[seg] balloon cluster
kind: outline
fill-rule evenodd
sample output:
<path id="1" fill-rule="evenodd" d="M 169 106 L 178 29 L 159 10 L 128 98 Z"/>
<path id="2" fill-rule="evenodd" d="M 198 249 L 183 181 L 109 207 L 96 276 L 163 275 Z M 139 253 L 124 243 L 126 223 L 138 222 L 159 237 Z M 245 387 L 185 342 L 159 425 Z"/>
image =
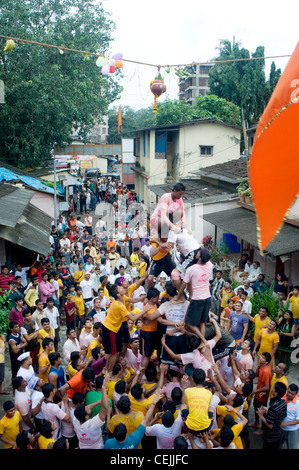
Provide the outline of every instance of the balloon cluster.
<path id="1" fill-rule="evenodd" d="M 96 62 L 97 67 L 101 67 L 101 71 L 103 75 L 113 74 L 115 72 L 116 68 L 122 68 L 123 64 L 122 60 L 123 56 L 121 53 L 117 53 L 110 57 L 107 53 L 103 56 L 99 56 Z"/>

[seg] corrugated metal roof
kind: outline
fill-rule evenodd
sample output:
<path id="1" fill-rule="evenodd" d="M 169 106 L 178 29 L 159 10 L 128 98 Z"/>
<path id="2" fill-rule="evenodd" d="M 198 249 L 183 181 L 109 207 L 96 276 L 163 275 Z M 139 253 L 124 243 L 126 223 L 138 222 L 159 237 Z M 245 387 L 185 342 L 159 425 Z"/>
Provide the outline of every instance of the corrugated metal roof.
<path id="1" fill-rule="evenodd" d="M 220 228 L 226 232 L 231 233 L 256 247 L 258 246 L 257 237 L 257 226 L 255 213 L 241 207 L 239 208 L 203 215 L 204 220 Z M 294 252 L 299 250 L 299 228 L 285 222 L 280 232 L 266 248 L 266 252 L 277 256 Z"/>
<path id="2" fill-rule="evenodd" d="M 43 255 L 48 255 L 50 246 L 49 241 L 49 236 L 51 228 L 52 218 L 48 215 L 30 203 L 30 201 L 35 192 L 29 190 L 17 187 L 3 182 L 0 186 L 0 237 L 13 243 Z"/>
<path id="3" fill-rule="evenodd" d="M 54 189 L 44 184 L 39 180 L 35 178 L 28 176 L 18 174 L 4 167 L 0 167 L 0 181 L 10 181 L 17 180 L 21 181 L 25 184 L 37 190 L 39 190 L 54 194 Z"/>
<path id="4" fill-rule="evenodd" d="M 32 198 L 35 192 L 28 190 L 22 189 L 10 184 L 0 183 L 0 224 L 5 225 L 9 227 L 14 227 Z"/>

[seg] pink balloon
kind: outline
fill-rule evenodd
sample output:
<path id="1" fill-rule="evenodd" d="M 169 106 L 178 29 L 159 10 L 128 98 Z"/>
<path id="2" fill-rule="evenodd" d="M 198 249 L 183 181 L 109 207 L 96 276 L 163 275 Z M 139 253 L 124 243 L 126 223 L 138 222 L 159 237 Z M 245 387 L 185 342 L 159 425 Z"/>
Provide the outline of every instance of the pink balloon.
<path id="1" fill-rule="evenodd" d="M 116 60 L 122 60 L 123 56 L 123 54 L 121 53 L 117 53 L 113 55 L 112 58 Z"/>
<path id="2" fill-rule="evenodd" d="M 101 70 L 103 75 L 106 75 L 110 73 L 110 66 L 107 64 L 103 66 Z"/>

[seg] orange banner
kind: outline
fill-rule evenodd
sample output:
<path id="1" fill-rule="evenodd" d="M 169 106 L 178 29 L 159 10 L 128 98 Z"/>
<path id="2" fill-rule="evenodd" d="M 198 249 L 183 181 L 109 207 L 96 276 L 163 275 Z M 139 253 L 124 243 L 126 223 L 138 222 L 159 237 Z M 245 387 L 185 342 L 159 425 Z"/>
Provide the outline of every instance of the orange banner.
<path id="1" fill-rule="evenodd" d="M 281 229 L 287 212 L 294 202 L 299 191 L 299 142 L 298 138 L 299 132 L 299 41 L 285 69 L 278 82 L 258 125 L 255 136 L 255 140 L 249 163 L 249 179 L 257 220 L 259 249 L 263 252 Z"/>

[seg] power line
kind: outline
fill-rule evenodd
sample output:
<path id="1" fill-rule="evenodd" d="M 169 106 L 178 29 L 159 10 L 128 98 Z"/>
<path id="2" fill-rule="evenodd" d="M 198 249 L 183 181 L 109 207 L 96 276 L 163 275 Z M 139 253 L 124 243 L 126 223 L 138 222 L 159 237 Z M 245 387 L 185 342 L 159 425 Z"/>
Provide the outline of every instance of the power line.
<path id="1" fill-rule="evenodd" d="M 197 65 L 213 65 L 221 63 L 228 63 L 245 61 L 274 59 L 291 57 L 291 53 L 287 55 L 267 56 L 232 59 L 222 59 L 209 61 L 199 62 L 195 62 L 184 64 L 170 64 L 162 65 L 143 62 L 135 60 L 125 59 L 121 59 L 125 62 L 148 66 L 160 69 L 161 68 L 174 68 L 187 67 Z M 61 50 L 69 52 L 99 57 L 99 53 L 92 52 L 70 48 L 65 46 L 61 46 L 19 38 L 12 37 L 10 36 L 0 35 L 0 38 L 11 40 L 18 42 L 23 42 L 29 44 L 56 49 L 59 51 Z"/>

